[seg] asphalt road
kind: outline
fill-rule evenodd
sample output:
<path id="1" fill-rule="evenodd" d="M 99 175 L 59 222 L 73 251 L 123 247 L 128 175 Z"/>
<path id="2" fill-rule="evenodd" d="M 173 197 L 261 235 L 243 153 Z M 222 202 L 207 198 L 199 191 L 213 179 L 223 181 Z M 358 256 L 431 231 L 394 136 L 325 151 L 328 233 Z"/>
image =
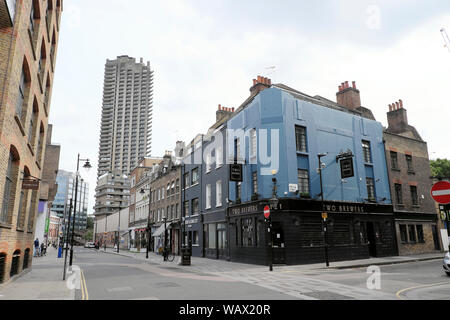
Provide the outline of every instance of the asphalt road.
<path id="1" fill-rule="evenodd" d="M 76 294 L 76 299 L 103 300 L 127 299 L 144 300 L 289 300 L 295 299 L 328 300 L 416 300 L 450 300 L 450 278 L 442 271 L 442 260 L 437 260 L 381 266 L 378 281 L 369 283 L 378 285 L 369 289 L 367 285 L 370 274 L 366 268 L 347 269 L 343 270 L 331 269 L 309 270 L 304 268 L 288 267 L 278 267 L 271 273 L 265 270 L 257 272 L 253 269 L 224 272 L 201 272 L 175 265 L 169 266 L 146 262 L 118 255 L 98 252 L 78 247 L 75 251 L 74 263 L 80 267 L 82 271 L 84 285 Z"/>

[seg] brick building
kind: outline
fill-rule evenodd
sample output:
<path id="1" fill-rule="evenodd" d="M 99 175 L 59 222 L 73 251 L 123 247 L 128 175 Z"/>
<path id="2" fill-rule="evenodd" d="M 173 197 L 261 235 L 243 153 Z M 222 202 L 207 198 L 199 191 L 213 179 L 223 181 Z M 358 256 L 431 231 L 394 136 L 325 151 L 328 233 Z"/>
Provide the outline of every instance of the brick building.
<path id="1" fill-rule="evenodd" d="M 26 177 L 31 179 L 42 178 L 50 107 L 50 100 L 54 76 L 55 63 L 63 0 L 29 0 L 7 1 L 1 0 L 0 5 L 0 202 L 0 283 L 7 281 L 12 277 L 31 265 L 36 216 L 40 194 L 39 190 L 22 189 L 22 179 Z"/>
<path id="2" fill-rule="evenodd" d="M 421 137 L 415 128 L 408 124 L 407 111 L 403 106 L 403 100 L 389 105 L 389 110 L 387 114 L 388 128 L 384 130 L 384 136 L 387 162 L 389 170 L 390 184 L 394 210 L 398 249 L 400 255 L 436 252 L 441 249 L 438 226 L 438 218 L 433 200 L 430 194 L 430 190 L 433 184 L 431 177 L 430 165 L 427 144 Z"/>

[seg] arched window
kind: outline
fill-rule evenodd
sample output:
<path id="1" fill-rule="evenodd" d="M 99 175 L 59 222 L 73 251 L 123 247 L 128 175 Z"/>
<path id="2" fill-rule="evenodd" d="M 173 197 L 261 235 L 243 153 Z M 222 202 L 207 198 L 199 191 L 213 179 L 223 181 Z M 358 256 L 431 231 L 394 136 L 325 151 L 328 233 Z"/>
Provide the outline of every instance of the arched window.
<path id="1" fill-rule="evenodd" d="M 34 97 L 32 114 L 31 115 L 29 123 L 28 134 L 28 142 L 34 151 L 36 136 L 38 118 L 39 110 L 37 99 L 38 98 Z"/>
<path id="2" fill-rule="evenodd" d="M 12 220 L 12 213 L 14 208 L 14 204 L 16 192 L 18 175 L 19 169 L 19 162 L 20 158 L 16 148 L 12 145 L 10 149 L 10 154 L 8 159 L 8 163 L 5 180 L 3 197 L 3 201 L 2 208 L 0 214 L 0 223 L 10 224 Z"/>
<path id="3" fill-rule="evenodd" d="M 31 76 L 29 65 L 25 57 L 23 63 L 21 76 L 19 82 L 17 99 L 16 104 L 16 115 L 21 122 L 23 123 L 26 116 L 27 107 L 26 109 L 28 95 L 30 90 Z"/>
<path id="4" fill-rule="evenodd" d="M 42 165 L 42 161 L 44 145 L 44 137 L 45 132 L 44 127 L 42 122 L 41 121 L 40 127 L 38 143 L 37 149 L 37 153 L 36 157 L 39 164 Z"/>
<path id="5" fill-rule="evenodd" d="M 20 255 L 21 254 L 20 250 L 18 250 L 14 251 L 11 267 L 10 273 L 10 277 L 14 276 L 14 275 L 18 274 L 19 269 Z"/>
<path id="6" fill-rule="evenodd" d="M 0 283 L 3 283 L 5 270 L 6 263 L 6 259 L 7 257 L 6 253 L 0 253 Z"/>
<path id="7" fill-rule="evenodd" d="M 38 75 L 40 79 L 42 84 L 43 84 L 44 80 L 44 74 L 46 62 L 46 56 L 47 58 L 45 43 L 44 38 L 42 39 L 41 48 L 41 53 L 39 62 L 38 67 Z"/>
<path id="8" fill-rule="evenodd" d="M 17 218 L 17 228 L 23 231 L 24 231 L 25 221 L 27 209 L 28 200 L 29 196 L 29 190 L 25 190 L 21 188 L 20 192 L 20 196 L 19 207 Z M 25 165 L 24 170 L 23 178 L 26 179 L 30 177 L 30 173 L 29 169 Z"/>

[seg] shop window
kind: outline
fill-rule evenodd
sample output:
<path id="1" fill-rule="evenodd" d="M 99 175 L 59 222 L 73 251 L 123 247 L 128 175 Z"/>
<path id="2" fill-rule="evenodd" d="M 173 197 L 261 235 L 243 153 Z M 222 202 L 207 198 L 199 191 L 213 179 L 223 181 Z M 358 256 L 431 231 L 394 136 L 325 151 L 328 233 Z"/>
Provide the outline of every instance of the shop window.
<path id="1" fill-rule="evenodd" d="M 416 241 L 416 235 L 415 226 L 413 225 L 408 225 L 409 237 L 409 242 L 414 243 L 416 243 L 417 239 Z"/>
<path id="2" fill-rule="evenodd" d="M 407 243 L 408 242 L 407 235 L 407 226 L 405 225 L 399 225 L 400 233 L 401 242 L 403 243 Z"/>
<path id="3" fill-rule="evenodd" d="M 241 243 L 243 247 L 250 247 L 255 246 L 255 234 L 254 230 L 253 219 L 251 218 L 245 218 L 247 219 L 242 219 L 241 227 Z"/>
<path id="4" fill-rule="evenodd" d="M 417 237 L 419 243 L 425 243 L 424 235 L 423 230 L 423 225 L 416 225 Z"/>
<path id="5" fill-rule="evenodd" d="M 208 224 L 207 227 L 208 245 L 207 247 L 210 249 L 216 249 L 216 224 L 214 223 L 210 224 Z"/>
<path id="6" fill-rule="evenodd" d="M 226 225 L 222 223 L 218 223 L 217 226 L 217 248 L 222 250 L 227 248 L 227 240 L 226 229 Z"/>

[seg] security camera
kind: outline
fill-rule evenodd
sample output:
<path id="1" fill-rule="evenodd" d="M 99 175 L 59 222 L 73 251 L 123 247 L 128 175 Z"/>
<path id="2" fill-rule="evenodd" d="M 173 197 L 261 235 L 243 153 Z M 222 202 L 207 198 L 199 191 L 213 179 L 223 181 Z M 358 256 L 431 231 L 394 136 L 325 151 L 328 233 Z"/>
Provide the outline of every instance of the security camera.
<path id="1" fill-rule="evenodd" d="M 325 163 L 321 163 L 321 168 L 324 169 L 326 168 L 326 164 Z"/>

